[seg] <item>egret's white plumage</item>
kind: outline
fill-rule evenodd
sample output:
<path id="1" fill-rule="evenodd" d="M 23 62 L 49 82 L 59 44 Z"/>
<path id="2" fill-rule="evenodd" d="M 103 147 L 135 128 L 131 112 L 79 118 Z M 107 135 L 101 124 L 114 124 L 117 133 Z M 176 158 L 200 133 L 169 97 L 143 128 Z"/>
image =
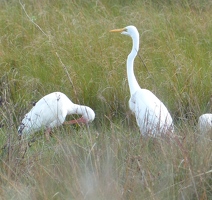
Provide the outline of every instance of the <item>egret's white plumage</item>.
<path id="1" fill-rule="evenodd" d="M 39 100 L 31 110 L 27 113 L 22 121 L 21 125 L 19 126 L 18 131 L 19 135 L 33 133 L 43 129 L 47 130 L 48 132 L 52 129 L 51 128 L 59 126 L 63 124 L 67 115 L 76 114 L 82 115 L 82 117 L 78 119 L 67 122 L 65 123 L 68 124 L 81 123 L 86 124 L 93 121 L 95 117 L 95 113 L 94 112 L 91 108 L 87 106 L 74 104 L 66 95 L 60 92 L 54 92 L 45 96 Z"/>
<path id="2" fill-rule="evenodd" d="M 145 135 L 150 134 L 157 135 L 168 132 L 173 132 L 173 121 L 171 116 L 169 112 L 163 103 L 150 91 L 146 89 L 141 89 L 135 77 L 134 72 L 134 60 L 138 52 L 139 48 L 139 34 L 137 28 L 134 26 L 127 26 L 126 28 L 120 29 L 111 30 L 110 32 L 121 32 L 121 34 L 127 35 L 131 37 L 133 42 L 133 46 L 131 52 L 128 56 L 127 61 L 127 70 L 128 82 L 130 90 L 131 97 L 129 101 L 129 106 L 131 110 L 135 115 L 137 123 L 140 129 L 141 134 Z"/>
<path id="3" fill-rule="evenodd" d="M 201 115 L 198 120 L 198 128 L 200 132 L 204 134 L 205 133 L 206 133 L 210 131 L 212 131 L 212 115 L 211 113 L 208 113 Z"/>

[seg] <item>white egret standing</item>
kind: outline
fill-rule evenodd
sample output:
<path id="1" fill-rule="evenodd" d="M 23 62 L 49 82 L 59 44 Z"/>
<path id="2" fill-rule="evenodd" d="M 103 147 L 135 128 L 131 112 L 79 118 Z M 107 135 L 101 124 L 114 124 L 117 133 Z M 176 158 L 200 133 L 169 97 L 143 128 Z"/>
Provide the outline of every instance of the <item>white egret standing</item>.
<path id="1" fill-rule="evenodd" d="M 131 97 L 129 101 L 129 106 L 131 110 L 135 115 L 137 123 L 140 129 L 141 134 L 144 135 L 150 134 L 154 135 L 159 135 L 162 133 L 173 132 L 173 121 L 171 116 L 164 104 L 150 91 L 146 89 L 141 89 L 135 77 L 134 72 L 134 60 L 138 52 L 139 48 L 139 34 L 137 28 L 134 26 L 127 26 L 127 27 L 120 29 L 111 30 L 110 32 L 119 32 L 132 38 L 133 44 L 131 52 L 128 56 L 127 61 L 127 73 L 128 81 L 130 92 Z"/>
<path id="2" fill-rule="evenodd" d="M 54 92 L 45 96 L 39 100 L 31 110 L 27 113 L 22 121 L 22 122 L 18 129 L 19 137 L 23 134 L 30 134 L 38 131 L 42 129 L 46 130 L 45 131 L 45 134 L 48 140 L 48 136 L 50 132 L 52 128 L 55 127 L 59 126 L 63 124 L 67 115 L 76 114 L 82 115 L 82 117 L 81 118 L 65 122 L 65 124 L 73 124 L 77 123 L 82 124 L 88 124 L 88 123 L 93 121 L 95 117 L 95 113 L 94 112 L 91 108 L 87 106 L 74 104 L 66 95 L 60 92 Z"/>

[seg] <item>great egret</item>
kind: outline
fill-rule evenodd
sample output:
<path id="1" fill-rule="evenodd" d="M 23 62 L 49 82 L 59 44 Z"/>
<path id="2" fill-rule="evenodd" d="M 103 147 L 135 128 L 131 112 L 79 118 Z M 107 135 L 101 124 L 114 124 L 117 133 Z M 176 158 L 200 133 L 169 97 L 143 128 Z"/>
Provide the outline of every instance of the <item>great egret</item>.
<path id="1" fill-rule="evenodd" d="M 95 113 L 94 112 L 91 108 L 87 106 L 74 104 L 66 95 L 60 92 L 54 92 L 45 96 L 38 101 L 31 110 L 27 113 L 22 121 L 22 122 L 18 129 L 19 137 L 23 134 L 30 134 L 38 131 L 42 129 L 45 129 L 45 134 L 48 140 L 48 136 L 50 132 L 52 128 L 55 127 L 59 126 L 63 124 L 67 115 L 76 114 L 82 115 L 82 117 L 81 118 L 65 122 L 65 124 L 73 124 L 77 123 L 82 124 L 88 124 L 88 123 L 93 121 L 95 117 Z"/>
<path id="2" fill-rule="evenodd" d="M 198 127 L 200 132 L 202 133 L 206 133 L 210 131 L 212 131 L 212 114 L 208 113 L 201 115 L 198 120 Z"/>
<path id="3" fill-rule="evenodd" d="M 150 91 L 146 89 L 141 89 L 135 77 L 134 72 L 134 60 L 136 56 L 139 49 L 139 34 L 137 28 L 134 26 L 128 26 L 121 29 L 114 29 L 109 32 L 119 32 L 124 35 L 130 36 L 132 38 L 133 44 L 131 52 L 128 56 L 127 61 L 127 74 L 131 97 L 129 101 L 129 106 L 131 110 L 135 115 L 137 123 L 140 129 L 141 134 L 144 135 L 150 134 L 151 135 L 159 135 L 163 133 L 173 132 L 173 121 L 171 116 L 164 104 Z"/>

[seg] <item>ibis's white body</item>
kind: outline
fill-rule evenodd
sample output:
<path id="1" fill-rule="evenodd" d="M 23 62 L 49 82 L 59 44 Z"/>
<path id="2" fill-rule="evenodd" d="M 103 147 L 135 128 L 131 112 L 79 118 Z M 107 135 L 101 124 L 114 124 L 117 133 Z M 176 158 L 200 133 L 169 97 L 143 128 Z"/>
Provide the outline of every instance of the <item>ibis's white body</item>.
<path id="1" fill-rule="evenodd" d="M 77 114 L 82 115 L 82 117 L 85 123 L 87 123 L 93 121 L 95 117 L 95 115 L 94 111 L 90 108 L 89 107 L 75 104 L 64 94 L 60 92 L 54 92 L 45 96 L 39 100 L 31 110 L 27 113 L 22 121 L 22 122 L 18 129 L 19 134 L 28 134 L 36 132 L 42 129 L 46 129 L 55 127 L 59 126 L 63 124 L 67 115 L 73 114 Z"/>

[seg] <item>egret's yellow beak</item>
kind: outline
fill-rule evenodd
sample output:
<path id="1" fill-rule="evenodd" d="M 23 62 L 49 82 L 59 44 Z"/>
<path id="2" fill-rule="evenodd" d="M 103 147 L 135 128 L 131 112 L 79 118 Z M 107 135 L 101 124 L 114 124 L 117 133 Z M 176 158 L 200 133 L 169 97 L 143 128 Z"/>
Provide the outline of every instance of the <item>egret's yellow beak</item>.
<path id="1" fill-rule="evenodd" d="M 121 28 L 123 29 L 115 29 L 108 31 L 111 32 L 121 32 L 125 31 L 125 28 Z"/>

